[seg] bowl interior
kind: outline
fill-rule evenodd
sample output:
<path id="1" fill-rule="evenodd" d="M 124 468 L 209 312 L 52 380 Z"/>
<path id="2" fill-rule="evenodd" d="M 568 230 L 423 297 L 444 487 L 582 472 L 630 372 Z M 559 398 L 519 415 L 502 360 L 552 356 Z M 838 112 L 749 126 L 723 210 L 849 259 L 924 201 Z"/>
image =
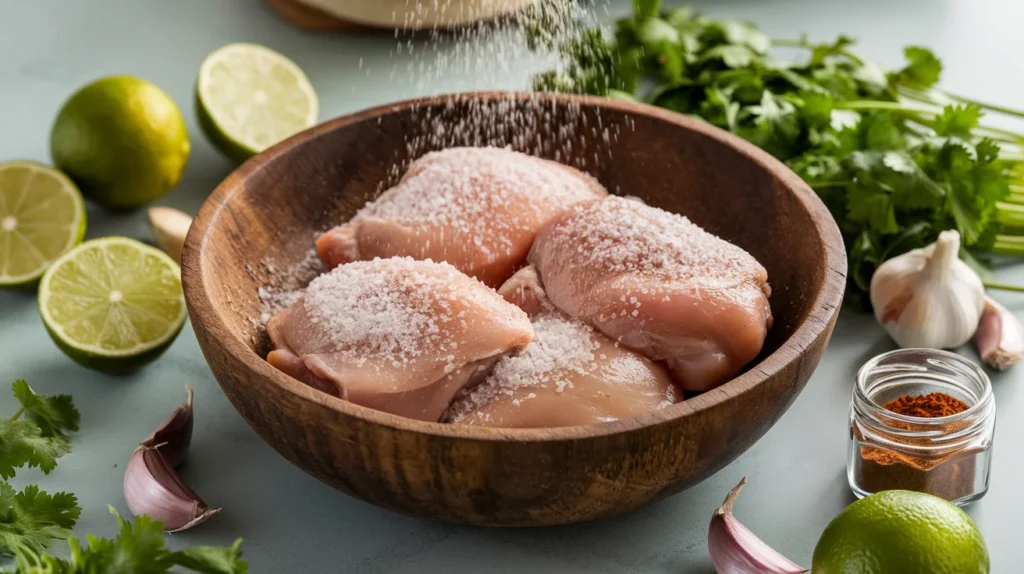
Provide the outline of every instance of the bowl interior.
<path id="1" fill-rule="evenodd" d="M 795 356 L 788 352 L 773 365 L 761 363 L 782 348 L 820 303 L 828 281 L 831 285 L 830 303 L 837 305 L 842 286 L 842 246 L 834 221 L 806 185 L 762 151 L 700 121 L 641 105 L 549 95 L 473 94 L 385 106 L 329 122 L 285 142 L 244 165 L 232 176 L 236 190 L 215 195 L 219 210 L 204 231 L 200 247 L 204 288 L 209 299 L 228 303 L 217 308 L 228 331 L 253 353 L 253 361 L 267 355 L 269 342 L 261 327 L 261 286 L 272 291 L 287 282 L 287 271 L 309 255 L 317 234 L 352 217 L 357 210 L 397 180 L 410 162 L 428 151 L 459 145 L 503 145 L 578 167 L 597 177 L 614 194 L 638 196 L 649 204 L 684 215 L 707 230 L 748 250 L 768 271 L 774 322 L 760 356 L 748 368 L 774 369 Z M 724 399 L 734 381 L 692 400 L 699 402 Z"/>

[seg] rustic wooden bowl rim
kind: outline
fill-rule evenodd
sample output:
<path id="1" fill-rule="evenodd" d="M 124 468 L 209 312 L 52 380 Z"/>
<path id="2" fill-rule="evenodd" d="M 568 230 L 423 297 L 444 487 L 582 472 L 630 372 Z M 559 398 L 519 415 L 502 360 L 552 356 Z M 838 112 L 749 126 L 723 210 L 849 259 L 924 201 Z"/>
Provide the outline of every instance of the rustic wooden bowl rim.
<path id="1" fill-rule="evenodd" d="M 297 146 L 347 125 L 411 109 L 447 104 L 454 98 L 493 101 L 538 98 L 620 111 L 628 114 L 645 116 L 694 131 L 735 149 L 746 159 L 763 167 L 796 196 L 808 212 L 824 246 L 824 276 L 810 311 L 793 333 L 779 348 L 736 378 L 708 392 L 663 409 L 616 421 L 582 426 L 532 429 L 507 429 L 434 423 L 415 420 L 356 405 L 316 390 L 276 370 L 253 350 L 240 334 L 234 332 L 221 312 L 208 305 L 191 305 L 201 312 L 190 317 L 194 327 L 208 332 L 221 341 L 226 351 L 254 371 L 250 381 L 268 380 L 303 400 L 321 405 L 346 415 L 395 429 L 432 435 L 483 441 L 538 442 L 582 439 L 634 431 L 645 427 L 664 424 L 689 414 L 694 414 L 748 392 L 802 356 L 809 345 L 828 329 L 835 309 L 840 306 L 845 286 L 846 255 L 842 238 L 834 219 L 811 188 L 776 158 L 745 140 L 701 120 L 644 104 L 597 97 L 547 93 L 471 92 L 421 98 L 383 105 L 333 119 L 293 136 L 248 160 L 221 183 L 202 206 L 187 236 L 182 265 L 186 297 L 209 299 L 206 283 L 206 231 L 218 220 L 232 195 L 244 192 L 244 181 Z"/>

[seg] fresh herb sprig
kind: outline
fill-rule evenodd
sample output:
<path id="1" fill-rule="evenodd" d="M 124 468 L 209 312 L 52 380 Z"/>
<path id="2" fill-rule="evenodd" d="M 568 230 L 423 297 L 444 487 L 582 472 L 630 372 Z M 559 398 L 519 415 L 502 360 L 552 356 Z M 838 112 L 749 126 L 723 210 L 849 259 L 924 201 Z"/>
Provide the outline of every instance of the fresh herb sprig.
<path id="1" fill-rule="evenodd" d="M 831 43 L 772 39 L 748 22 L 708 19 L 685 7 L 662 12 L 660 0 L 634 0 L 634 15 L 617 21 L 612 39 L 599 30 L 583 29 L 572 35 L 546 35 L 547 41 L 534 44 L 558 50 L 565 60 L 560 69 L 536 76 L 535 88 L 639 100 L 700 118 L 746 138 L 787 163 L 818 192 L 836 219 L 846 240 L 850 264 L 848 294 L 853 302 L 866 306 L 871 276 L 882 261 L 933 242 L 942 230 L 957 229 L 964 240 L 963 258 L 983 270 L 985 252 L 1024 256 L 1024 135 L 981 124 L 983 111 L 1023 116 L 1024 112 L 962 98 L 936 88 L 943 66 L 931 51 L 916 46 L 905 49 L 906 66 L 890 73 L 852 52 L 853 40 L 844 36 Z M 802 54 L 790 62 L 773 57 L 780 46 Z M 1017 288 L 992 283 L 993 288 Z"/>
<path id="2" fill-rule="evenodd" d="M 69 433 L 78 431 L 80 416 L 69 395 L 37 395 L 26 382 L 19 380 L 12 384 L 12 391 L 20 406 L 10 418 L 0 419 L 0 478 L 9 479 L 14 476 L 15 469 L 23 467 L 37 467 L 47 474 L 56 467 L 57 459 L 70 451 Z M 40 552 L 55 540 L 67 538 L 82 512 L 73 494 L 61 492 L 51 495 L 30 484 L 18 492 L 6 482 L 0 482 L 0 556 L 24 552 Z"/>
<path id="3" fill-rule="evenodd" d="M 109 508 L 121 527 L 117 538 L 109 539 L 89 536 L 84 545 L 74 537 L 68 539 L 70 557 L 66 559 L 44 554 L 34 549 L 23 547 L 15 554 L 13 574 L 158 574 L 181 571 L 197 572 L 203 574 L 245 574 L 248 570 L 248 563 L 242 559 L 241 540 L 228 547 L 197 546 L 178 551 L 172 551 L 166 547 L 166 537 L 161 522 L 152 521 L 148 516 L 141 516 L 130 522 L 121 517 L 114 509 Z"/>

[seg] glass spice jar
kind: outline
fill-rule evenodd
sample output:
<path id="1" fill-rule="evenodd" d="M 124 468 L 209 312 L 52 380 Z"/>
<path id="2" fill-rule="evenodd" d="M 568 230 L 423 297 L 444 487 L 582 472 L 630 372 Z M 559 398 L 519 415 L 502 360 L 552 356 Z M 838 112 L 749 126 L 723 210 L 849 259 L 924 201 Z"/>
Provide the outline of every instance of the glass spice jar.
<path id="1" fill-rule="evenodd" d="M 850 445 L 847 470 L 849 484 L 858 498 L 884 490 L 903 489 L 933 494 L 962 506 L 983 497 L 988 488 L 996 409 L 989 378 L 978 365 L 953 353 L 928 349 L 902 349 L 877 356 L 866 363 L 858 372 L 850 413 Z M 931 394 L 942 393 L 966 404 L 967 409 L 952 415 L 929 418 L 904 415 L 888 410 L 882 406 L 901 397 Z"/>

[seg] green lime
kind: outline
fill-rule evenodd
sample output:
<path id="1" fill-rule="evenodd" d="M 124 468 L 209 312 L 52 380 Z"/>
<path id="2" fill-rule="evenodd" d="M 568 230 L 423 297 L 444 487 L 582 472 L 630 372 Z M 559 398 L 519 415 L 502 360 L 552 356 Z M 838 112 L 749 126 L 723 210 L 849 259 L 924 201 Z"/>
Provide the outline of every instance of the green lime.
<path id="1" fill-rule="evenodd" d="M 86 228 L 86 216 L 82 198 L 74 183 L 66 176 L 58 171 L 33 162 L 17 161 L 0 164 L 0 288 L 32 288 L 53 261 L 81 242 Z"/>
<path id="2" fill-rule="evenodd" d="M 989 572 L 990 564 L 986 545 L 976 525 L 964 511 L 948 501 L 931 495 L 914 492 L 894 490 L 871 495 L 850 505 L 827 526 L 814 551 L 812 569 L 813 574 L 925 574 L 981 574 Z"/>
<path id="3" fill-rule="evenodd" d="M 231 159 L 241 162 L 283 140 L 316 124 L 318 116 L 318 101 L 315 91 L 304 73 L 295 63 L 278 53 L 259 45 L 239 43 L 225 46 L 211 53 L 201 65 L 196 85 L 196 108 L 201 128 L 214 146 Z"/>
<path id="4" fill-rule="evenodd" d="M 70 358 L 87 367 L 108 372 L 130 371 L 159 357 L 170 345 L 185 323 L 186 311 L 178 265 L 163 252 L 134 240 L 121 237 L 110 237 L 85 242 L 55 261 L 40 281 L 39 308 L 44 323 L 53 340 Z"/>
<path id="5" fill-rule="evenodd" d="M 144 80 L 126 76 L 116 76 L 101 79 L 80 89 L 61 108 L 51 132 L 51 153 L 55 165 L 76 181 L 86 197 L 111 209 L 131 209 L 140 207 L 163 196 L 178 183 L 189 158 L 190 146 L 185 122 L 173 100 L 157 86 Z"/>

